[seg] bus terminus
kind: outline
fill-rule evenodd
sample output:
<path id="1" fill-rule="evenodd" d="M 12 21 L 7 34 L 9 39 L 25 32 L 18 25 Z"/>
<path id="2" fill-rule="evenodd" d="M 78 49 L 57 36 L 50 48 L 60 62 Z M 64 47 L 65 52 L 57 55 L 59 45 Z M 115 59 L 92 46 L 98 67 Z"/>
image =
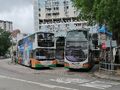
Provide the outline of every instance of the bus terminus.
<path id="1" fill-rule="evenodd" d="M 53 33 L 43 32 L 37 32 L 33 34 L 22 39 L 18 42 L 18 63 L 21 64 L 28 66 L 30 66 L 32 68 L 49 67 L 54 67 L 56 65 L 55 54 L 55 46 L 54 35 Z"/>
<path id="2" fill-rule="evenodd" d="M 92 53 L 89 47 L 89 30 L 85 29 L 80 29 L 82 30 L 72 30 L 67 32 L 65 46 L 65 67 L 71 69 L 87 69 L 89 70 L 94 64 L 92 57 Z"/>

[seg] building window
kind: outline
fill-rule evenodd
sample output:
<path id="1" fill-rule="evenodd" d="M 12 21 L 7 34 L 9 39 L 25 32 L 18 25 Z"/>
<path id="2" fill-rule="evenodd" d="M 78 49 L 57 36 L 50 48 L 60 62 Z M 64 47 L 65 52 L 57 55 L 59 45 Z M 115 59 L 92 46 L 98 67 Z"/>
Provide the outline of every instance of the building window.
<path id="1" fill-rule="evenodd" d="M 59 7 L 54 7 L 54 10 L 59 10 Z"/>
<path id="2" fill-rule="evenodd" d="M 42 22 L 44 21 L 39 19 L 39 24 L 44 23 Z"/>
<path id="3" fill-rule="evenodd" d="M 59 12 L 55 12 L 57 13 L 53 13 L 53 15 L 59 15 Z"/>
<path id="4" fill-rule="evenodd" d="M 51 13 L 47 13 L 46 16 L 51 16 Z"/>
<path id="5" fill-rule="evenodd" d="M 59 2 L 57 1 L 55 1 L 53 2 L 52 3 L 53 6 L 58 6 L 59 4 Z"/>
<path id="6" fill-rule="evenodd" d="M 74 14 L 76 14 L 76 11 L 74 11 Z"/>
<path id="7" fill-rule="evenodd" d="M 64 0 L 66 1 L 62 2 L 66 5 L 68 5 L 68 1 Z"/>
<path id="8" fill-rule="evenodd" d="M 41 17 L 41 14 L 39 14 L 39 17 Z"/>
<path id="9" fill-rule="evenodd" d="M 51 8 L 46 8 L 45 7 L 46 11 L 51 11 Z"/>
<path id="10" fill-rule="evenodd" d="M 39 26 L 39 29 L 41 29 L 41 26 Z"/>
<path id="11" fill-rule="evenodd" d="M 69 9 L 69 6 L 66 6 L 66 9 Z"/>
<path id="12" fill-rule="evenodd" d="M 69 24 L 66 24 L 66 27 L 69 27 Z"/>
<path id="13" fill-rule="evenodd" d="M 56 7 L 56 10 L 59 10 L 59 7 Z"/>

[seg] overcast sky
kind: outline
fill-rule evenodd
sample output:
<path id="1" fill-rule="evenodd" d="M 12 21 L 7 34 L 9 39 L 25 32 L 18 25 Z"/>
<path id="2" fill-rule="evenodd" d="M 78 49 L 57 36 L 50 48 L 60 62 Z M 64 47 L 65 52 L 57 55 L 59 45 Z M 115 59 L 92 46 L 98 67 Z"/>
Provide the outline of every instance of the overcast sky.
<path id="1" fill-rule="evenodd" d="M 23 32 L 28 33 L 32 33 L 34 32 L 33 21 L 34 23 L 33 14 L 33 0 L 0 0 L 0 20 L 4 20 L 11 21 L 13 22 L 13 26 L 14 28 L 12 29 L 19 29 Z"/>

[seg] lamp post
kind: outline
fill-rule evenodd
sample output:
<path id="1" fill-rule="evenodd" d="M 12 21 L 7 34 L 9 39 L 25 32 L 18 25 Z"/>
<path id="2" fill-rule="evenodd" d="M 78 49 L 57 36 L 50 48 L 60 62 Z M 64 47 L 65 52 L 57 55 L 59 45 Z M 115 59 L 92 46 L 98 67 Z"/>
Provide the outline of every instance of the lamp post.
<path id="1" fill-rule="evenodd" d="M 13 62 L 13 38 L 12 34 L 10 35 L 12 44 L 11 47 L 11 59 L 12 61 L 10 62 Z"/>

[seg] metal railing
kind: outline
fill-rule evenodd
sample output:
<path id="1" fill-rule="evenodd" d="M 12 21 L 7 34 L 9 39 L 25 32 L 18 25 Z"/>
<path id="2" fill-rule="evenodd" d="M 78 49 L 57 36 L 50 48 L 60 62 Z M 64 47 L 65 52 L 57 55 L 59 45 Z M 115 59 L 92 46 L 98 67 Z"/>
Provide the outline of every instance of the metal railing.
<path id="1" fill-rule="evenodd" d="M 104 62 L 100 62 L 99 65 L 99 72 L 102 71 L 104 71 L 105 74 L 118 74 L 118 71 L 120 71 L 120 64 L 110 63 Z M 120 75 L 120 72 L 119 73 Z"/>

